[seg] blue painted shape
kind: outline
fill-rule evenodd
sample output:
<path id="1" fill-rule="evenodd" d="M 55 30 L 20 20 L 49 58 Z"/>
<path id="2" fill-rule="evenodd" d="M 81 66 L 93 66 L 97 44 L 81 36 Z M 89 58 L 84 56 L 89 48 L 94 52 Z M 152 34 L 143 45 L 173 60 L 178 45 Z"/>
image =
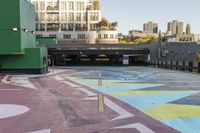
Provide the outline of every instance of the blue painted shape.
<path id="1" fill-rule="evenodd" d="M 120 92 L 134 90 L 138 90 L 140 89 L 153 87 L 162 86 L 159 84 L 143 84 L 134 86 L 134 84 L 132 85 L 128 85 L 122 86 L 124 85 L 120 86 L 112 86 L 114 87 L 110 86 L 112 87 L 108 86 L 110 87 L 106 86 L 108 87 L 104 86 L 92 86 L 93 88 L 101 92 L 108 94 L 115 92 Z"/>
<path id="2" fill-rule="evenodd" d="M 168 103 L 173 101 L 190 95 L 193 94 L 198 93 L 194 91 L 192 92 L 178 92 L 171 94 L 155 94 L 135 96 L 123 96 L 115 97 L 118 99 L 123 101 L 128 104 L 141 110 L 143 110 L 151 108 L 159 105 Z"/>
<path id="3" fill-rule="evenodd" d="M 193 105 L 200 106 L 200 99 L 195 99 L 183 98 L 185 99 L 180 99 L 172 102 L 170 103 L 177 104 L 189 105 Z"/>
<path id="4" fill-rule="evenodd" d="M 200 131 L 200 118 L 184 118 L 180 119 L 170 120 L 166 120 L 160 121 L 163 123 L 173 128 L 174 128 L 179 131 L 183 133 L 199 133 Z"/>

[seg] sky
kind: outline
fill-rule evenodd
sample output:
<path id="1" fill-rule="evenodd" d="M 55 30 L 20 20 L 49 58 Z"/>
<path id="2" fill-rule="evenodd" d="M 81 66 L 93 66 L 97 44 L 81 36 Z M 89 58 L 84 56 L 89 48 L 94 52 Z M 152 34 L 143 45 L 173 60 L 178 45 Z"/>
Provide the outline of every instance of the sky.
<path id="1" fill-rule="evenodd" d="M 186 24 L 189 23 L 191 27 L 191 30 L 193 33 L 200 34 L 200 0 L 100 0 L 101 2 L 102 17 L 106 18 L 110 21 L 117 21 L 118 23 L 118 32 L 125 33 L 123 34 L 128 34 L 129 29 L 130 30 L 142 30 L 143 28 L 143 24 L 149 21 L 152 21 L 158 23 L 159 27 L 159 29 L 164 33 L 167 29 L 167 23 L 172 21 L 173 20 L 178 20 L 184 22 L 184 32 L 185 30 Z"/>

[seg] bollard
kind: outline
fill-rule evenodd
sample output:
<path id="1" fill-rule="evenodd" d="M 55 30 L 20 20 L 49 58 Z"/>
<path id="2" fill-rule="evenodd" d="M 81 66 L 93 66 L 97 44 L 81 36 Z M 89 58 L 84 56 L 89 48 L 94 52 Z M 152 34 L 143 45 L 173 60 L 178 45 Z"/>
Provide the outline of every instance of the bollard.
<path id="1" fill-rule="evenodd" d="M 102 86 L 102 78 L 101 73 L 99 73 L 98 78 L 98 86 Z"/>

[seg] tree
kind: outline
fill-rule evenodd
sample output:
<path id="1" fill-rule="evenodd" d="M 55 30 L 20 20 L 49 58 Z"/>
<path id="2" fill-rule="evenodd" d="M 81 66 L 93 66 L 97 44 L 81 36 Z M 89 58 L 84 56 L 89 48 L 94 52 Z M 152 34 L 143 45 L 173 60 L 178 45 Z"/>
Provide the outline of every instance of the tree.
<path id="1" fill-rule="evenodd" d="M 101 18 L 103 19 L 99 22 L 99 26 L 102 27 L 107 27 L 109 24 L 108 20 L 104 18 Z"/>
<path id="2" fill-rule="evenodd" d="M 100 10 L 100 4 L 99 0 L 94 0 L 93 3 L 93 9 L 96 10 Z"/>
<path id="3" fill-rule="evenodd" d="M 187 24 L 186 29 L 186 34 L 191 34 L 191 29 L 190 24 Z"/>

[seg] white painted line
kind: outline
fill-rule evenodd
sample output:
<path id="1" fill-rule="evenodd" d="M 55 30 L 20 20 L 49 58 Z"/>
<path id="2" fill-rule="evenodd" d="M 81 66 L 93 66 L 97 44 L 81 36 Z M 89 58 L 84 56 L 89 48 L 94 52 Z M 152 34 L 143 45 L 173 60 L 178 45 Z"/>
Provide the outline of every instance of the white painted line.
<path id="1" fill-rule="evenodd" d="M 70 86 L 71 87 L 76 88 L 80 87 L 80 86 L 67 81 L 61 81 L 64 83 Z"/>
<path id="2" fill-rule="evenodd" d="M 95 96 L 98 95 L 84 88 L 82 88 L 78 85 L 75 84 L 68 81 L 66 81 L 62 78 L 59 76 L 55 76 L 55 79 L 62 82 L 63 83 L 67 84 L 68 85 L 73 88 L 77 89 L 85 93 L 89 96 Z"/>
<path id="3" fill-rule="evenodd" d="M 132 123 L 134 124 L 130 124 L 116 127 L 112 128 L 113 129 L 128 129 L 133 128 L 137 129 L 140 133 L 156 133 L 144 125 L 140 123 Z"/>
<path id="4" fill-rule="evenodd" d="M 98 97 L 90 97 L 88 98 L 84 98 L 84 100 L 88 101 L 92 100 L 90 101 L 94 101 L 98 100 Z"/>
<path id="5" fill-rule="evenodd" d="M 12 117 L 23 114 L 24 113 L 30 110 L 29 109 L 29 108 L 25 106 L 10 104 L 0 104 L 0 119 L 2 119 Z"/>
<path id="6" fill-rule="evenodd" d="M 30 132 L 26 132 L 29 133 L 51 133 L 51 130 L 49 129 L 46 129 L 42 130 Z"/>
<path id="7" fill-rule="evenodd" d="M 38 89 L 29 81 L 28 77 L 29 78 L 28 76 L 16 75 L 6 75 L 2 80 L 1 82 L 9 84 L 11 84 L 19 86 L 33 89 Z M 9 82 L 8 80 L 7 80 L 9 76 L 11 77 Z"/>
<path id="8" fill-rule="evenodd" d="M 7 78 L 10 76 L 7 75 L 0 81 L 4 83 L 9 83 L 7 80 Z"/>
<path id="9" fill-rule="evenodd" d="M 97 96 L 97 94 L 90 91 L 84 88 L 83 88 L 77 87 L 79 88 L 75 88 L 78 89 L 83 92 L 87 94 L 89 97 L 93 96 Z"/>
<path id="10" fill-rule="evenodd" d="M 119 116 L 111 120 L 112 121 L 116 120 L 123 119 L 131 117 L 134 117 L 134 115 L 121 107 L 114 103 L 110 100 L 108 98 L 104 97 L 104 102 L 106 106 L 107 106 L 119 114 Z"/>
<path id="11" fill-rule="evenodd" d="M 55 76 L 54 78 L 59 81 L 64 81 L 62 80 L 64 79 L 59 76 Z"/>

